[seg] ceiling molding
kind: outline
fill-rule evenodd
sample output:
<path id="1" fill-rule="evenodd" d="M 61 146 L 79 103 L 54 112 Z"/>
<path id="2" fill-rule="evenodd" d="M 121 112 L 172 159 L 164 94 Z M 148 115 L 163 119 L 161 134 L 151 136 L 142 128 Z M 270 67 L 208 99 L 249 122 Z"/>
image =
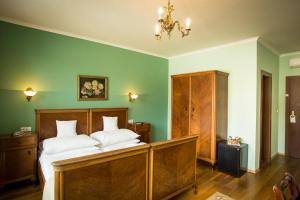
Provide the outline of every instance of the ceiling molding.
<path id="1" fill-rule="evenodd" d="M 291 56 L 295 56 L 299 55 L 300 57 L 300 51 L 295 51 L 297 52 L 285 53 L 280 55 L 280 57 Z"/>
<path id="2" fill-rule="evenodd" d="M 44 31 L 53 33 L 70 37 L 76 38 L 93 42 L 110 46 L 128 50 L 135 52 L 144 54 L 161 58 L 168 59 L 168 57 L 139 49 L 134 48 L 125 46 L 123 45 L 112 43 L 100 40 L 94 38 L 88 37 L 81 35 L 74 34 L 67 32 L 49 28 L 33 24 L 17 20 L 0 16 L 0 21 L 1 21 L 18 25 L 27 27 Z"/>
<path id="3" fill-rule="evenodd" d="M 174 56 L 169 57 L 169 59 L 172 59 L 186 56 L 190 55 L 199 54 L 197 53 L 202 53 L 214 50 L 223 48 L 236 45 L 250 42 L 257 41 L 259 37 L 253 37 L 251 38 L 250 38 L 242 40 L 229 43 L 224 44 L 222 45 L 206 48 L 198 50 L 185 53 L 176 55 Z"/>
<path id="4" fill-rule="evenodd" d="M 280 56 L 281 55 L 279 51 L 278 51 L 268 43 L 261 38 L 258 38 L 258 42 L 264 46 L 272 52 L 278 56 Z"/>

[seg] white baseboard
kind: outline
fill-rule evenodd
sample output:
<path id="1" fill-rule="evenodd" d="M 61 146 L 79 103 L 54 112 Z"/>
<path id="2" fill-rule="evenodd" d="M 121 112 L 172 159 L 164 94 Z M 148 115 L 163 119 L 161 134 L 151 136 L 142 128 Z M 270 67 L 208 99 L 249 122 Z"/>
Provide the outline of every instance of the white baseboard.
<path id="1" fill-rule="evenodd" d="M 256 170 L 248 169 L 247 168 L 247 172 L 254 174 L 258 173 L 260 169 L 254 169 Z"/>

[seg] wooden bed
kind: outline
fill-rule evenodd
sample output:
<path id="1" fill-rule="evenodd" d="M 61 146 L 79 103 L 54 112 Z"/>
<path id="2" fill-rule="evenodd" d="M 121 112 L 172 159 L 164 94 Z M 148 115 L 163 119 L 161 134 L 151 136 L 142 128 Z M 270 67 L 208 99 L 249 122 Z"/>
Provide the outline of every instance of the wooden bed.
<path id="1" fill-rule="evenodd" d="M 167 199 L 193 186 L 196 192 L 196 150 L 197 136 L 191 136 L 186 138 L 137 146 L 129 148 L 86 156 L 54 162 L 53 163 L 55 174 L 54 182 L 55 194 L 55 200 L 100 199 L 121 199 L 150 200 Z M 38 135 L 39 143 L 45 139 L 56 136 L 56 120 L 77 120 L 77 134 L 89 134 L 103 129 L 102 116 L 118 116 L 118 124 L 119 128 L 127 128 L 128 108 L 94 108 L 92 109 L 72 109 L 36 110 L 36 131 Z M 39 179 L 43 188 L 45 180 L 39 164 Z"/>

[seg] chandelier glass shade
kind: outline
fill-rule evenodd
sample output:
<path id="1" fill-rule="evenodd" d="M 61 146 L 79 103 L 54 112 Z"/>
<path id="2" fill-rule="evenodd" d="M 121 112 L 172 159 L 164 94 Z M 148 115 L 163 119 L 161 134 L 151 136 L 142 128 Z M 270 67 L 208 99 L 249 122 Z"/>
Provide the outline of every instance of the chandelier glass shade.
<path id="1" fill-rule="evenodd" d="M 175 10 L 173 5 L 170 2 L 170 0 L 168 0 L 168 5 L 164 7 L 160 7 L 158 10 L 158 22 L 155 27 L 155 37 L 159 40 L 161 39 L 163 32 L 166 32 L 168 34 L 169 38 L 171 37 L 171 33 L 176 26 L 179 32 L 181 32 L 182 37 L 188 36 L 191 30 L 191 22 L 190 18 L 187 18 L 186 21 L 185 26 L 182 26 L 178 20 L 173 20 L 172 18 L 172 14 Z"/>

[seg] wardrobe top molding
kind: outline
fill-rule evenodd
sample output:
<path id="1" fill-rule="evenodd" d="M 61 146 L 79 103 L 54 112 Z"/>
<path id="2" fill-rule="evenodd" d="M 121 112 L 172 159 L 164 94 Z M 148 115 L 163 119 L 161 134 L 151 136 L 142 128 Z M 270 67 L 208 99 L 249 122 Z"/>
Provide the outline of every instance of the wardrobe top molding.
<path id="1" fill-rule="evenodd" d="M 211 70 L 213 71 L 205 71 L 197 72 L 187 73 L 181 74 L 171 75 L 172 78 L 178 77 L 193 76 L 201 75 L 210 74 L 216 74 L 228 77 L 229 75 L 229 73 L 224 72 L 216 70 Z"/>

